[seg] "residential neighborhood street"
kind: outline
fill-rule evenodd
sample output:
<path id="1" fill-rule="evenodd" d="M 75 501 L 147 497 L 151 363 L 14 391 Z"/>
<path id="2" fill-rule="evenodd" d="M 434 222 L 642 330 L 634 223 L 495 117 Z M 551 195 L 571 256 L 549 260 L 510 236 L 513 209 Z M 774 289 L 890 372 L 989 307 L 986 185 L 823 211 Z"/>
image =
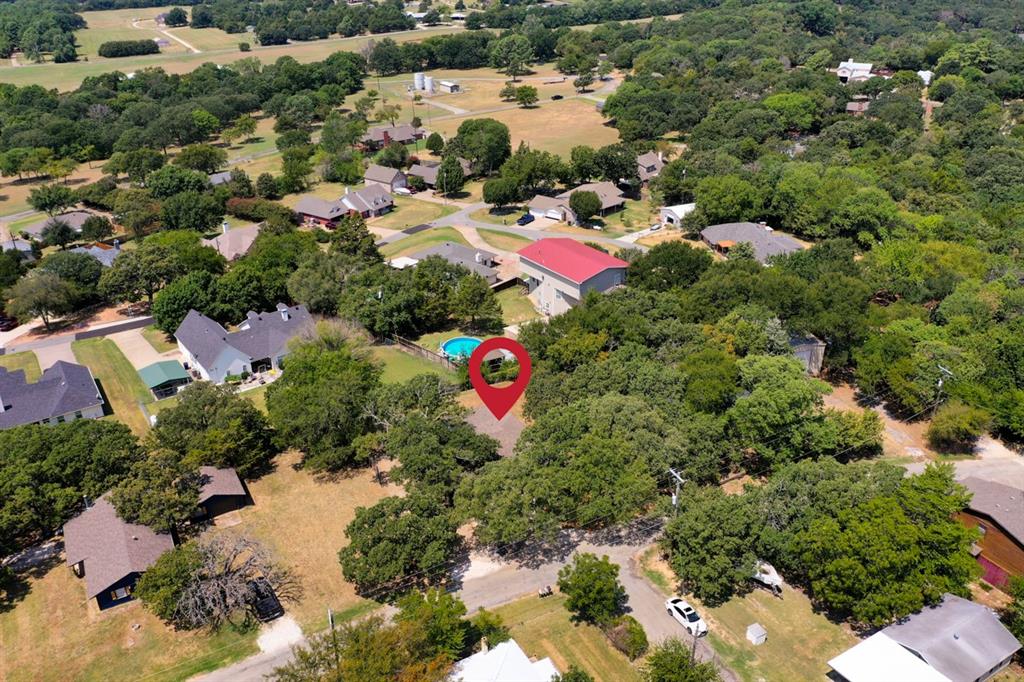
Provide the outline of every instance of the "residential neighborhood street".
<path id="1" fill-rule="evenodd" d="M 455 570 L 456 593 L 466 604 L 467 612 L 471 614 L 481 607 L 491 609 L 537 593 L 542 588 L 548 586 L 557 589 L 558 569 L 570 562 L 575 552 L 587 552 L 607 557 L 621 567 L 619 577 L 628 595 L 627 612 L 642 624 L 652 644 L 675 636 L 689 643 L 693 641 L 683 628 L 665 612 L 664 598 L 640 573 L 635 558 L 651 546 L 655 535 L 662 525 L 658 522 L 636 522 L 632 527 L 587 533 L 581 538 L 578 532 L 564 531 L 554 544 L 540 546 L 532 545 L 512 551 L 504 558 L 489 554 L 472 553 L 468 564 Z M 217 671 L 192 678 L 196 682 L 260 682 L 276 668 L 289 662 L 292 656 L 291 650 L 259 654 Z M 699 660 L 715 660 L 715 655 L 704 637 L 697 640 L 696 652 Z M 729 670 L 718 665 L 724 682 L 735 682 L 738 678 Z M 394 609 L 386 608 L 379 612 L 390 615 Z"/>

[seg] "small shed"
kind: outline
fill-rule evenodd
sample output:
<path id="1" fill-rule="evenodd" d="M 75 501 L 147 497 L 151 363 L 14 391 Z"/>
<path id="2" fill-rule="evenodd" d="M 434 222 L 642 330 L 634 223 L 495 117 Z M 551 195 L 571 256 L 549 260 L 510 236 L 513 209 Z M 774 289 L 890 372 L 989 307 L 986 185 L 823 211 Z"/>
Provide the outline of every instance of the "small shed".
<path id="1" fill-rule="evenodd" d="M 767 639 L 767 630 L 759 623 L 754 623 L 749 625 L 746 631 L 746 639 L 756 646 L 763 644 Z"/>
<path id="2" fill-rule="evenodd" d="M 201 466 L 199 470 L 202 480 L 199 494 L 197 518 L 212 519 L 220 515 L 243 507 L 252 503 L 250 495 L 247 488 L 233 468 L 218 468 L 210 466 Z"/>
<path id="3" fill-rule="evenodd" d="M 696 203 L 682 204 L 662 207 L 660 213 L 661 225 L 666 226 L 679 227 L 685 216 L 693 212 L 696 208 Z"/>
<path id="4" fill-rule="evenodd" d="M 439 82 L 439 89 L 443 92 L 452 94 L 457 93 L 461 91 L 460 85 L 456 82 L 447 80 L 443 80 Z"/>
<path id="5" fill-rule="evenodd" d="M 172 359 L 151 364 L 139 370 L 139 374 L 145 384 L 153 394 L 156 399 L 162 399 L 175 395 L 181 387 L 190 383 L 191 379 L 180 363 Z"/>

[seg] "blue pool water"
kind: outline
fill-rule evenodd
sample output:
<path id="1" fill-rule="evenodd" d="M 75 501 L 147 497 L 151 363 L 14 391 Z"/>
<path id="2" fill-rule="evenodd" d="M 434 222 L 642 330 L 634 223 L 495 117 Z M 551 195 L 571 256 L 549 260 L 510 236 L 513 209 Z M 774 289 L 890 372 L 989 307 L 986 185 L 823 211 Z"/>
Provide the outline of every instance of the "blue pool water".
<path id="1" fill-rule="evenodd" d="M 452 359 L 467 359 L 482 342 L 482 340 L 474 337 L 456 337 L 446 341 L 440 346 L 443 353 Z"/>

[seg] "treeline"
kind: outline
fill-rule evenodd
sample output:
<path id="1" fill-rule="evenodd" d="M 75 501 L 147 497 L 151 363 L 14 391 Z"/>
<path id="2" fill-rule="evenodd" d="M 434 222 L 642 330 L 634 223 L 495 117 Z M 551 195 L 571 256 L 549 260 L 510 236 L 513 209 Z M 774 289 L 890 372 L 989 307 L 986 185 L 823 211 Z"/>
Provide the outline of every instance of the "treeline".
<path id="1" fill-rule="evenodd" d="M 13 2 L 0 3 L 0 58 L 9 59 L 14 52 L 19 51 L 30 61 L 41 62 L 46 54 L 50 54 L 56 63 L 76 61 L 77 57 L 73 32 L 86 27 L 85 21 L 77 12 L 77 5 L 69 0 L 17 0 Z"/>
<path id="2" fill-rule="evenodd" d="M 666 16 L 703 7 L 713 7 L 718 5 L 717 0 L 595 0 L 582 3 L 568 4 L 552 7 L 524 4 L 493 4 L 482 12 L 471 12 L 467 17 L 466 28 L 513 28 L 519 26 L 529 17 L 537 17 L 548 28 L 640 19 L 658 16 Z"/>
<path id="3" fill-rule="evenodd" d="M 155 41 L 146 39 L 148 40 L 132 40 L 112 41 L 106 42 L 100 45 L 98 51 L 99 56 L 109 58 L 153 54 L 159 53 L 159 47 Z"/>

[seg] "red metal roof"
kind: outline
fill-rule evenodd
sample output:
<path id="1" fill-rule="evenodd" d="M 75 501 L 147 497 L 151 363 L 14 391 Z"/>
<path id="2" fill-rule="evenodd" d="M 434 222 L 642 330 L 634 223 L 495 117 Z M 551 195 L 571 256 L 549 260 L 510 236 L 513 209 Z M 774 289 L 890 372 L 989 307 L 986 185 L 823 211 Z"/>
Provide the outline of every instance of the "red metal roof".
<path id="1" fill-rule="evenodd" d="M 610 268 L 625 268 L 629 266 L 626 262 L 570 238 L 542 238 L 521 249 L 517 253 L 521 256 L 576 283 L 582 283 Z"/>

